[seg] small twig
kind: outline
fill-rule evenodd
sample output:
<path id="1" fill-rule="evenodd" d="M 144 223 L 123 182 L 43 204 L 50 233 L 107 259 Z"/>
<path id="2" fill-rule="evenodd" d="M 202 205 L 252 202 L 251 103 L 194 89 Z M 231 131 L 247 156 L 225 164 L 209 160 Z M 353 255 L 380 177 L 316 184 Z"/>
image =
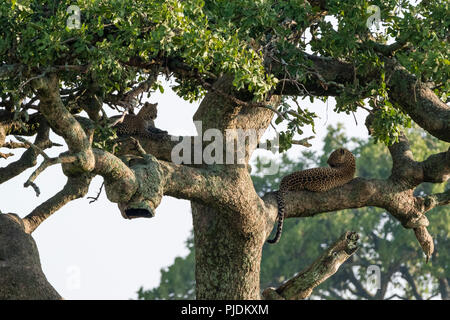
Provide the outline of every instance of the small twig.
<path id="1" fill-rule="evenodd" d="M 310 139 L 316 138 L 314 137 L 316 136 L 312 136 L 299 140 L 292 140 L 292 144 L 301 145 L 307 147 L 311 147 L 312 145 L 307 141 Z"/>
<path id="2" fill-rule="evenodd" d="M 289 119 L 286 115 L 287 111 L 286 111 L 282 113 L 272 107 L 268 105 L 260 105 L 262 106 L 257 106 L 263 108 L 268 109 L 275 113 L 280 117 L 286 120 L 290 120 Z"/>
<path id="3" fill-rule="evenodd" d="M 0 157 L 6 159 L 9 157 L 15 155 L 11 153 L 4 154 L 6 153 L 1 153 L 0 151 Z"/>
<path id="4" fill-rule="evenodd" d="M 394 298 L 398 298 L 402 300 L 409 300 L 405 297 L 400 296 L 397 294 L 393 294 L 393 295 L 385 299 L 386 300 L 390 300 Z"/>
<path id="5" fill-rule="evenodd" d="M 18 91 L 21 91 L 23 88 L 24 87 L 30 82 L 37 79 L 45 77 L 46 75 L 49 71 L 50 70 L 45 70 L 43 73 L 37 76 L 32 77 L 28 79 L 21 84 L 19 86 Z"/>
<path id="6" fill-rule="evenodd" d="M 49 160 L 50 159 L 46 153 L 41 148 L 29 141 L 19 136 L 15 135 L 13 136 L 18 140 L 22 142 L 30 147 L 32 147 L 35 151 L 43 156 L 45 160 Z"/>
<path id="7" fill-rule="evenodd" d="M 416 89 L 417 85 L 419 81 L 419 79 L 417 79 L 414 85 L 413 89 L 414 97 L 414 101 L 417 102 Z"/>
<path id="8" fill-rule="evenodd" d="M 352 114 L 355 121 L 355 124 L 358 125 L 358 123 L 355 115 L 353 111 L 352 110 Z"/>
<path id="9" fill-rule="evenodd" d="M 38 186 L 33 182 L 28 182 L 28 184 L 26 183 L 25 182 L 24 187 L 26 187 L 31 186 L 34 190 L 36 194 L 36 195 L 38 198 L 40 194 L 40 190 Z"/>
<path id="10" fill-rule="evenodd" d="M 29 149 L 27 148 L 31 147 L 39 153 L 41 154 L 43 154 L 38 151 L 39 147 L 28 141 L 24 139 L 25 138 L 18 137 L 22 140 L 26 141 L 28 142 L 24 142 L 20 143 L 12 141 L 5 143 L 2 147 L 11 149 L 24 148 Z M 59 147 L 63 146 L 62 144 L 56 143 L 49 141 L 49 147 L 57 146 Z"/>
<path id="11" fill-rule="evenodd" d="M 50 141 L 50 145 L 51 147 L 55 146 L 57 147 L 61 147 L 64 145 Z"/>
<path id="12" fill-rule="evenodd" d="M 14 149 L 23 148 L 27 148 L 30 146 L 27 144 L 23 143 L 19 143 L 12 141 L 6 143 L 1 147 L 5 148 Z"/>
<path id="13" fill-rule="evenodd" d="M 436 293 L 432 295 L 425 300 L 430 300 L 439 295 L 439 293 Z"/>
<path id="14" fill-rule="evenodd" d="M 370 113 L 374 112 L 373 111 L 373 110 L 368 108 L 363 105 L 358 105 L 359 107 L 369 112 Z"/>
<path id="15" fill-rule="evenodd" d="M 77 160 L 77 156 L 64 156 L 53 158 L 49 158 L 44 152 L 43 154 L 45 159 L 44 160 L 41 164 L 32 174 L 24 184 L 24 188 L 31 186 L 35 190 L 36 194 L 36 196 L 40 196 L 40 191 L 36 184 L 35 185 L 34 181 L 38 176 L 40 174 L 47 168 L 50 166 L 60 163 L 69 163 L 73 162 Z"/>
<path id="16" fill-rule="evenodd" d="M 278 132 L 276 128 L 273 124 L 274 123 L 270 122 L 271 127 L 274 129 L 277 134 L 278 134 Z"/>
<path id="17" fill-rule="evenodd" d="M 147 155 L 146 151 L 143 148 L 138 140 L 133 137 L 130 137 L 130 138 L 134 144 L 134 145 L 136 149 L 139 153 L 142 157 L 143 156 Z"/>
<path id="18" fill-rule="evenodd" d="M 302 83 L 298 82 L 295 78 L 294 80 L 291 75 L 287 69 L 286 65 L 284 68 L 286 73 L 288 74 L 289 78 L 290 81 L 294 83 L 294 84 L 297 88 L 299 91 L 303 91 L 305 92 L 309 95 L 311 96 L 311 94 Z M 323 87 L 325 82 L 324 79 L 323 82 L 321 80 L 320 83 Z M 317 74 L 318 78 L 320 76 L 319 81 L 321 77 L 323 80 L 323 78 L 319 75 L 321 74 Z M 299 85 L 303 87 L 303 90 L 299 87 Z M 310 72 L 314 74 L 316 73 Z M 326 84 L 325 85 L 326 87 Z"/>
<path id="19" fill-rule="evenodd" d="M 117 125 L 118 123 L 122 123 L 124 121 L 125 117 L 128 113 L 127 110 L 125 110 L 120 118 L 119 118 L 107 126 L 112 127 L 113 127 Z M 103 111 L 103 108 L 102 109 Z"/>
<path id="20" fill-rule="evenodd" d="M 96 197 L 87 197 L 87 199 L 91 199 L 93 200 L 89 201 L 89 205 L 90 204 L 98 200 L 103 188 L 104 184 L 104 181 L 101 185 L 101 186 Z"/>

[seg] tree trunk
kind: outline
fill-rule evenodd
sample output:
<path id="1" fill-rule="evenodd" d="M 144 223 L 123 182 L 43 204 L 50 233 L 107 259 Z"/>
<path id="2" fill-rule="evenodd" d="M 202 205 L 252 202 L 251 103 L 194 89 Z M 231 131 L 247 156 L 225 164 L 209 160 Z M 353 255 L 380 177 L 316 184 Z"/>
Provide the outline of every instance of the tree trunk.
<path id="1" fill-rule="evenodd" d="M 262 249 L 264 242 L 264 234 L 263 225 L 255 223 L 251 226 L 242 222 L 241 214 L 233 212 L 220 212 L 191 201 L 194 228 L 196 271 L 196 299 L 260 299 L 260 265 Z"/>
<path id="2" fill-rule="evenodd" d="M 450 300 L 450 288 L 448 278 L 444 277 L 439 279 L 439 290 L 441 295 L 441 299 L 444 300 Z"/>
<path id="3" fill-rule="evenodd" d="M 40 300 L 57 300 L 62 298 L 50 284 L 42 271 L 37 247 L 34 240 L 30 235 L 25 233 L 23 224 L 18 216 L 10 214 L 0 214 L 0 300 L 23 300 L 27 299 Z"/>

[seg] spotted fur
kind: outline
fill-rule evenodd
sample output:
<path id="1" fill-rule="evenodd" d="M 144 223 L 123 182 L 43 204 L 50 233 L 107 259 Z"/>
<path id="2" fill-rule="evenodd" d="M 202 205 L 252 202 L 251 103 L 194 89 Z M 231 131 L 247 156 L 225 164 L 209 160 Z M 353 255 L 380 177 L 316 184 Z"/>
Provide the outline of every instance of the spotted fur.
<path id="1" fill-rule="evenodd" d="M 291 173 L 283 178 L 280 184 L 280 187 L 276 194 L 278 206 L 278 224 L 275 237 L 267 242 L 272 243 L 278 242 L 281 236 L 284 218 L 285 204 L 284 198 L 287 192 L 305 190 L 316 192 L 324 192 L 347 183 L 353 179 L 356 167 L 354 155 L 346 149 L 341 148 L 332 152 L 326 163 L 330 164 L 330 168 L 321 167 L 308 169 Z"/>
<path id="2" fill-rule="evenodd" d="M 126 115 L 123 120 L 115 125 L 116 131 L 119 136 L 128 135 L 150 136 L 152 137 L 156 134 L 163 134 L 168 132 L 155 128 L 154 121 L 157 116 L 157 103 L 154 104 L 146 102 L 140 110 L 137 115 L 131 114 Z"/>

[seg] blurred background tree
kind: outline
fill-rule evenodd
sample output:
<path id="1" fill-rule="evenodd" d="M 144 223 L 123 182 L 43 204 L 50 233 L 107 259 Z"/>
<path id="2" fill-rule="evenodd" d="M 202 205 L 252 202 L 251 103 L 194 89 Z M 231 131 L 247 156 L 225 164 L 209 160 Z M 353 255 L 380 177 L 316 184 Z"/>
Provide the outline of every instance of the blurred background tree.
<path id="1" fill-rule="evenodd" d="M 320 253 L 346 230 L 358 231 L 362 239 L 360 248 L 356 254 L 340 268 L 337 273 L 319 286 L 310 298 L 315 299 L 450 299 L 449 283 L 450 279 L 450 243 L 448 239 L 450 231 L 450 207 L 441 205 L 428 218 L 430 222 L 430 233 L 433 234 L 436 249 L 430 261 L 426 265 L 423 253 L 412 233 L 406 232 L 399 222 L 391 218 L 388 213 L 380 209 L 372 207 L 337 212 L 333 215 L 324 215 L 303 219 L 286 219 L 284 228 L 283 237 L 276 246 L 264 245 L 261 267 L 261 287 L 276 286 L 310 264 Z M 382 144 L 374 144 L 373 141 L 347 137 L 343 125 L 340 124 L 336 127 L 329 126 L 321 154 L 305 150 L 297 159 L 292 160 L 285 154 L 281 157 L 280 172 L 276 175 L 265 175 L 261 159 L 257 158 L 255 164 L 256 170 L 252 176 L 255 187 L 260 195 L 277 189 L 281 178 L 291 172 L 317 166 L 325 166 L 328 155 L 336 148 L 343 146 L 351 150 L 357 157 L 357 176 L 368 178 L 385 178 L 389 176 L 392 164 L 387 148 Z M 138 292 L 138 299 L 195 299 L 194 255 L 195 255 L 192 236 L 187 241 L 187 246 L 190 252 L 185 258 L 177 257 L 173 265 L 161 271 L 161 281 L 158 287 L 148 290 L 141 287 Z M 432 154 L 446 150 L 449 145 L 415 128 L 411 128 L 407 133 L 410 138 L 412 151 L 419 162 Z M 449 187 L 445 183 L 440 185 L 423 183 L 415 192 L 427 194 L 442 192 Z M 374 283 L 375 277 L 368 266 L 378 266 L 380 271 L 380 282 Z"/>

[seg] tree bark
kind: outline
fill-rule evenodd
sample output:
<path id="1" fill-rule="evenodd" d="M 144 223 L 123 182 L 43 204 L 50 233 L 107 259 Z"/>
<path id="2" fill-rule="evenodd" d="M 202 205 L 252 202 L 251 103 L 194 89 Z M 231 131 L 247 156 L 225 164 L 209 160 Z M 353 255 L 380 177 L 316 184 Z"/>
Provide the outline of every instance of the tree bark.
<path id="1" fill-rule="evenodd" d="M 448 277 L 444 277 L 439 279 L 439 289 L 441 296 L 442 300 L 450 300 L 450 290 L 449 279 Z"/>
<path id="2" fill-rule="evenodd" d="M 41 268 L 38 250 L 34 240 L 29 234 L 25 233 L 24 226 L 20 218 L 13 214 L 0 214 L 0 300 L 23 300 L 27 299 L 42 300 L 58 300 L 62 298 L 48 282 Z M 9 245 L 1 245 L 7 243 Z"/>
<path id="3" fill-rule="evenodd" d="M 358 250 L 357 243 L 359 236 L 357 233 L 347 231 L 320 256 L 307 268 L 296 275 L 284 283 L 278 289 L 270 288 L 264 289 L 263 296 L 266 299 L 274 299 L 281 300 L 285 299 L 296 300 L 305 299 L 310 296 L 314 288 L 336 273 L 340 266 Z"/>
<path id="4" fill-rule="evenodd" d="M 260 299 L 260 263 L 265 231 L 262 224 L 244 225 L 239 222 L 242 218 L 239 213 L 219 211 L 199 204 L 191 201 L 193 218 L 196 262 L 196 299 L 229 299 L 233 300 L 250 299 Z"/>

